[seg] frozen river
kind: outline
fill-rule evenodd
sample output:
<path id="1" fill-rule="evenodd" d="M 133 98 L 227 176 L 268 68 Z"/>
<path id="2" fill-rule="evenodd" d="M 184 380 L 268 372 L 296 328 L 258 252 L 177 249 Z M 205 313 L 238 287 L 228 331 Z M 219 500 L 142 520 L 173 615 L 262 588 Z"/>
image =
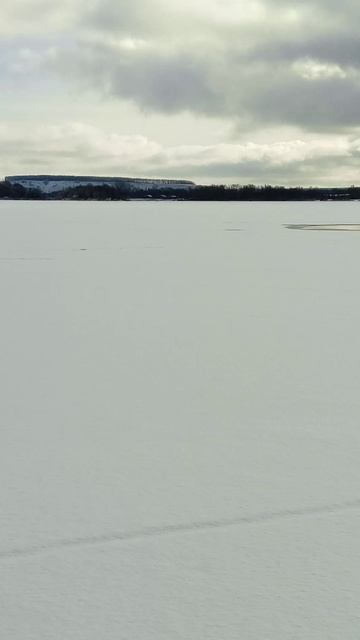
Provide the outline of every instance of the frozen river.
<path id="1" fill-rule="evenodd" d="M 0 202 L 1 380 L 0 500 L 0 636 L 7 640 L 353 640 L 360 637 L 360 392 L 360 232 L 305 230 L 302 225 L 360 223 L 360 203 L 32 203 Z"/>

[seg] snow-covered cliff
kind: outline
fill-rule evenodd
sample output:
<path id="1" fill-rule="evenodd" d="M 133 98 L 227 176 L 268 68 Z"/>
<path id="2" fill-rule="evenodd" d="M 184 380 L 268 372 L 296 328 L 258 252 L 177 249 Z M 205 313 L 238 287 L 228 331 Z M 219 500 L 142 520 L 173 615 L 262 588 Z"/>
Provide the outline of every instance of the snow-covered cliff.
<path id="1" fill-rule="evenodd" d="M 147 191 L 155 189 L 190 189 L 195 187 L 194 182 L 183 180 L 142 179 L 136 178 L 113 177 L 75 176 L 27 175 L 17 175 L 15 176 L 9 176 L 4 179 L 13 184 L 19 184 L 26 188 L 38 189 L 44 193 L 52 193 L 79 186 L 92 185 L 108 185 L 114 187 L 123 188 L 129 190 L 142 190 Z"/>

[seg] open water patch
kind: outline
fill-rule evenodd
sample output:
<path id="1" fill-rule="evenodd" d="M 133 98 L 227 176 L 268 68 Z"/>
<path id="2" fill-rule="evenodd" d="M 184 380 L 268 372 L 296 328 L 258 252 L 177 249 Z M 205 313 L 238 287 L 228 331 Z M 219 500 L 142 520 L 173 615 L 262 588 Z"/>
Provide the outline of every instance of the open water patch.
<path id="1" fill-rule="evenodd" d="M 360 231 L 360 224 L 354 223 L 348 224 L 296 224 L 284 225 L 289 229 L 301 230 L 318 231 Z"/>

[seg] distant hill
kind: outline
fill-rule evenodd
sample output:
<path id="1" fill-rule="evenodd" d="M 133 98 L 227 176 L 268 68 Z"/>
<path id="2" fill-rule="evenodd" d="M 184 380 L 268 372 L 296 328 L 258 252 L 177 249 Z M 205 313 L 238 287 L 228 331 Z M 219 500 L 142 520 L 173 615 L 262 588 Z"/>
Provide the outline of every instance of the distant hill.
<path id="1" fill-rule="evenodd" d="M 35 189 L 47 194 L 63 191 L 72 188 L 81 187 L 90 185 L 97 186 L 104 185 L 129 192 L 136 191 L 148 191 L 168 189 L 187 190 L 193 189 L 196 185 L 192 181 L 186 180 L 156 179 L 140 178 L 118 177 L 84 176 L 48 175 L 15 175 L 6 177 L 5 181 L 13 185 L 17 184 L 27 189 Z"/>

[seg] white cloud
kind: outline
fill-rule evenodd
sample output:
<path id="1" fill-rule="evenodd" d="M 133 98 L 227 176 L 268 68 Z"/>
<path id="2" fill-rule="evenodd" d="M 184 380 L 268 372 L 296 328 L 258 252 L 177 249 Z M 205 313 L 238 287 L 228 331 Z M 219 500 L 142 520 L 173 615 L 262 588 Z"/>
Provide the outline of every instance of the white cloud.
<path id="1" fill-rule="evenodd" d="M 49 2 L 49 0 L 1 0 L 0 9 L 0 33 L 10 35 L 23 35 L 27 33 L 38 33 L 42 35 L 47 32 L 52 31 L 58 31 L 62 29 L 67 28 L 74 24 L 77 17 L 84 7 L 82 0 L 62 0 L 62 2 Z"/>
<path id="2" fill-rule="evenodd" d="M 339 168 L 339 178 L 341 182 L 341 166 L 346 167 L 346 178 L 348 174 L 348 166 L 359 153 L 359 143 L 342 138 L 303 141 L 295 140 L 265 144 L 248 143 L 244 144 L 191 145 L 165 146 L 141 136 L 126 136 L 102 131 L 98 128 L 81 123 L 73 123 L 68 125 L 41 126 L 31 130 L 14 131 L 5 125 L 0 126 L 0 142 L 2 153 L 2 166 L 7 166 L 6 173 L 75 173 L 131 175 L 185 176 L 189 177 L 221 175 L 222 169 L 230 182 L 235 177 L 241 182 L 249 176 L 249 170 L 258 171 L 266 182 L 266 175 L 283 176 L 286 183 L 286 174 L 290 167 L 296 183 L 296 169 L 301 177 L 302 165 L 319 166 L 336 161 Z"/>
<path id="3" fill-rule="evenodd" d="M 320 61 L 309 59 L 305 59 L 294 62 L 294 71 L 299 74 L 300 77 L 308 80 L 315 81 L 321 79 L 326 79 L 337 78 L 344 79 L 350 76 L 353 72 L 353 70 L 349 70 L 338 64 L 324 63 Z"/>

